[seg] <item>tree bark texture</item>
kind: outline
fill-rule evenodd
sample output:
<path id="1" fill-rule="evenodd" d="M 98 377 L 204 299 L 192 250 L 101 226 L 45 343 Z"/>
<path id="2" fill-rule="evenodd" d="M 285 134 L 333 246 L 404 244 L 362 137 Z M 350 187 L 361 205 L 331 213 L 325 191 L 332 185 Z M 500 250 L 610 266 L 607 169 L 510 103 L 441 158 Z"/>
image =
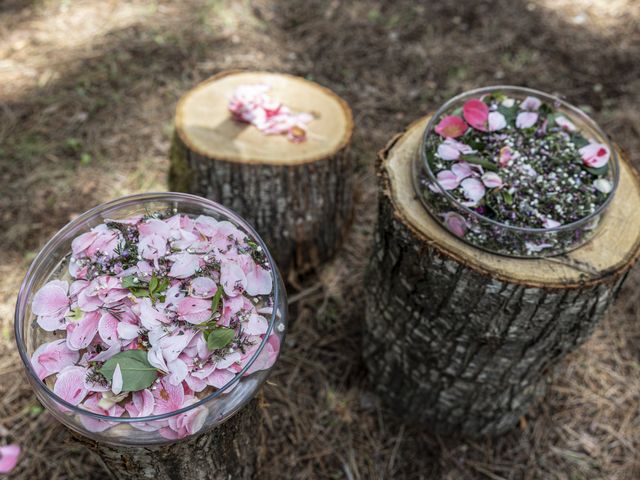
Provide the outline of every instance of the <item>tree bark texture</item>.
<path id="1" fill-rule="evenodd" d="M 397 188 L 410 188 L 411 182 L 398 174 L 410 175 L 410 162 L 420 145 L 419 138 L 426 120 L 412 126 L 402 137 L 398 137 L 380 154 L 379 173 L 382 191 L 379 200 L 379 216 L 373 255 L 368 269 L 367 302 L 363 355 L 376 390 L 390 409 L 411 422 L 420 422 L 437 432 L 475 437 L 499 435 L 509 430 L 544 391 L 552 369 L 565 356 L 588 338 L 605 313 L 638 256 L 640 229 L 638 216 L 630 218 L 635 238 L 628 245 L 623 260 L 614 260 L 609 269 L 585 268 L 585 252 L 570 254 L 558 275 L 557 259 L 529 260 L 504 258 L 478 251 L 445 232 L 434 233 L 441 226 L 427 216 L 413 193 L 395 195 Z M 636 202 L 640 196 L 637 178 L 627 165 L 622 173 L 631 177 L 625 180 L 626 200 Z M 522 271 L 530 268 L 549 278 L 527 280 Z"/>
<path id="2" fill-rule="evenodd" d="M 330 157 L 310 163 L 293 166 L 282 166 L 242 164 L 208 158 L 189 150 L 176 135 L 172 152 L 172 165 L 169 184 L 172 191 L 182 191 L 205 197 L 234 210 L 254 226 L 267 245 L 281 271 L 286 272 L 293 268 L 302 273 L 314 269 L 331 258 L 339 247 L 351 221 L 353 205 L 353 169 L 345 148 Z M 182 176 L 177 172 L 181 169 L 187 173 Z"/>
<path id="3" fill-rule="evenodd" d="M 262 412 L 259 407 L 257 397 L 228 420 L 214 429 L 190 439 L 159 447 L 122 447 L 98 443 L 74 433 L 79 441 L 98 454 L 113 477 L 119 480 L 237 480 L 246 480 L 257 478 L 258 457 L 262 432 Z"/>

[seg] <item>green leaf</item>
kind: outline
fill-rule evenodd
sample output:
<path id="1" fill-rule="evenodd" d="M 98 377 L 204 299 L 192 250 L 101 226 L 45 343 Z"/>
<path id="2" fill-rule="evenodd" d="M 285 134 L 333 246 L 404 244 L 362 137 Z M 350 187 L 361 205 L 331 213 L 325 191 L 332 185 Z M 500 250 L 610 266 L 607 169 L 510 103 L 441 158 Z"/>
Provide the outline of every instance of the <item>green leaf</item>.
<path id="1" fill-rule="evenodd" d="M 123 288 L 138 288 L 140 283 L 136 276 L 134 275 L 130 275 L 122 278 L 121 281 Z"/>
<path id="2" fill-rule="evenodd" d="M 501 190 L 502 196 L 504 200 L 504 201 L 507 205 L 511 205 L 513 202 L 513 198 L 511 194 L 506 190 Z"/>
<path id="3" fill-rule="evenodd" d="M 113 381 L 113 375 L 117 365 L 120 365 L 123 381 L 123 385 L 122 390 L 132 392 L 142 390 L 151 386 L 157 377 L 157 370 L 148 361 L 147 356 L 147 352 L 143 350 L 127 350 L 117 354 L 106 361 L 98 371 L 109 381 Z"/>
<path id="4" fill-rule="evenodd" d="M 130 292 L 136 297 L 138 298 L 145 297 L 149 297 L 150 293 L 148 289 L 144 288 L 129 288 Z"/>
<path id="5" fill-rule="evenodd" d="M 149 292 L 154 294 L 159 284 L 158 278 L 157 277 L 154 272 L 149 283 Z"/>
<path id="6" fill-rule="evenodd" d="M 230 343 L 232 342 L 235 336 L 235 332 L 232 328 L 220 327 L 210 332 L 207 338 L 207 346 L 210 351 L 212 351 L 226 347 Z"/>
<path id="7" fill-rule="evenodd" d="M 160 280 L 156 290 L 155 289 L 155 293 L 160 293 L 165 291 L 168 287 L 170 283 L 169 279 L 167 278 L 162 278 L 164 279 Z"/>
<path id="8" fill-rule="evenodd" d="M 589 144 L 589 142 L 585 137 L 578 133 L 572 135 L 572 141 L 576 146 L 577 148 L 581 148 Z"/>
<path id="9" fill-rule="evenodd" d="M 598 168 L 593 168 L 587 167 L 583 165 L 583 168 L 590 173 L 596 176 L 599 176 L 606 175 L 609 167 L 607 163 L 603 166 Z"/>
<path id="10" fill-rule="evenodd" d="M 518 113 L 518 107 L 519 106 L 515 105 L 511 107 L 507 107 L 503 105 L 499 105 L 497 110 L 504 116 L 507 123 L 511 125 L 515 125 L 515 121 Z"/>
<path id="11" fill-rule="evenodd" d="M 223 287 L 219 286 L 218 287 L 215 294 L 212 299 L 211 310 L 212 308 L 212 313 L 216 313 L 218 310 L 222 294 L 222 288 Z"/>
<path id="12" fill-rule="evenodd" d="M 498 171 L 498 166 L 488 160 L 476 155 L 461 155 L 461 159 L 470 163 L 480 165 L 484 168 L 488 170 L 494 171 Z"/>

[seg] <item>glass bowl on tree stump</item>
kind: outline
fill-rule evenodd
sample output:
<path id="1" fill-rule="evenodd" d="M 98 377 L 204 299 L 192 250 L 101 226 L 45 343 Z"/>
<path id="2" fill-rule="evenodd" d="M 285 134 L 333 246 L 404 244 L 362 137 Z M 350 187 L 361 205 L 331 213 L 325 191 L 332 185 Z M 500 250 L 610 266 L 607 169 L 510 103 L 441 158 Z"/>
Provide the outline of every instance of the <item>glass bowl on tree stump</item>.
<path id="1" fill-rule="evenodd" d="M 368 267 L 363 355 L 375 389 L 392 411 L 412 422 L 420 422 L 437 432 L 475 437 L 501 434 L 514 427 L 519 419 L 545 390 L 549 375 L 560 360 L 586 340 L 604 315 L 640 253 L 640 180 L 630 163 L 616 146 L 612 146 L 620 160 L 617 193 L 608 205 L 595 233 L 587 242 L 556 256 L 519 258 L 490 252 L 462 238 L 439 215 L 424 206 L 414 186 L 414 162 L 422 156 L 424 133 L 431 119 L 422 118 L 392 140 L 380 154 L 379 171 L 379 214 L 373 253 Z"/>
<path id="2" fill-rule="evenodd" d="M 92 208 L 61 229 L 43 248 L 29 268 L 19 292 L 15 316 L 15 331 L 19 352 L 35 394 L 49 412 L 99 453 L 116 478 L 199 478 L 196 472 L 206 468 L 212 478 L 252 478 L 255 473 L 257 444 L 262 424 L 256 397 L 279 355 L 286 324 L 286 296 L 280 274 L 264 242 L 250 225 L 232 211 L 209 200 L 186 194 L 165 192 L 129 196 Z"/>

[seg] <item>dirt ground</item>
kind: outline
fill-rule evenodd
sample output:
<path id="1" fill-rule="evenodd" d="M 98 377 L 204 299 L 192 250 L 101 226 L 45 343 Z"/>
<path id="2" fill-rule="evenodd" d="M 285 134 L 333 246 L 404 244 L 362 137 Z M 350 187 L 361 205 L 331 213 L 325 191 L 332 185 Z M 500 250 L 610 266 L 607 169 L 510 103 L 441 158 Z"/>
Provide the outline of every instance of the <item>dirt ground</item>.
<path id="1" fill-rule="evenodd" d="M 614 308 L 590 341 L 561 365 L 545 399 L 522 419 L 519 429 L 497 440 L 471 441 L 439 438 L 418 427 L 399 424 L 369 391 L 359 355 L 364 260 L 368 254 L 375 211 L 374 155 L 393 134 L 455 93 L 486 84 L 524 85 L 561 94 L 588 111 L 640 166 L 640 4 L 638 0 L 535 0 L 459 1 L 219 0 L 0 0 L 0 391 L 0 443 L 19 442 L 25 451 L 12 477 L 30 480 L 108 478 L 96 457 L 69 442 L 69 435 L 37 403 L 23 376 L 13 340 L 13 311 L 17 290 L 28 265 L 44 242 L 73 216 L 97 204 L 125 194 L 166 189 L 167 155 L 175 105 L 181 93 L 212 74 L 230 68 L 268 69 L 302 75 L 332 88 L 352 104 L 357 127 L 352 150 L 358 173 L 358 216 L 340 258 L 290 292 L 292 321 L 283 355 L 265 390 L 268 434 L 262 446 L 262 479 L 627 479 L 640 479 L 640 269 L 633 270 Z"/>

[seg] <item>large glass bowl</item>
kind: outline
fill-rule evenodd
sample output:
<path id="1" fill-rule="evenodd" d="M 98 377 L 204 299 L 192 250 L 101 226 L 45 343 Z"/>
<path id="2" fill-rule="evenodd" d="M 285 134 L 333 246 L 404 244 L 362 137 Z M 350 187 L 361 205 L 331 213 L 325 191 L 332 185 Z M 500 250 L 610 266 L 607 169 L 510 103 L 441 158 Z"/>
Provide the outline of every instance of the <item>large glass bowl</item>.
<path id="1" fill-rule="evenodd" d="M 219 425 L 237 412 L 254 397 L 273 367 L 252 372 L 250 368 L 267 345 L 268 340 L 275 336 L 279 341 L 272 340 L 270 348 L 275 344 L 281 346 L 284 337 L 287 314 L 286 292 L 281 277 L 266 246 L 253 227 L 232 211 L 214 202 L 193 195 L 166 192 L 132 195 L 98 206 L 79 216 L 59 231 L 45 246 L 32 263 L 20 288 L 15 313 L 15 333 L 19 352 L 25 367 L 28 379 L 41 403 L 61 422 L 72 430 L 98 441 L 116 445 L 147 446 L 170 443 L 176 440 L 166 438 L 159 434 L 159 429 L 172 421 L 178 421 L 180 415 L 198 415 L 203 420 L 201 429 L 191 435 L 200 434 Z M 79 235 L 100 224 L 106 219 L 120 219 L 148 212 L 168 210 L 187 215 L 208 215 L 220 220 L 227 220 L 251 236 L 263 249 L 271 266 L 274 306 L 267 332 L 255 353 L 241 371 L 224 386 L 189 406 L 166 414 L 135 418 L 100 415 L 73 405 L 60 398 L 38 378 L 30 360 L 35 349 L 45 341 L 44 337 L 49 333 L 37 327 L 31 305 L 34 294 L 57 273 L 66 267 L 70 257 L 72 240 Z M 91 431 L 85 425 L 92 425 Z"/>
<path id="2" fill-rule="evenodd" d="M 440 107 L 430 119 L 424 131 L 420 154 L 415 157 L 413 171 L 414 189 L 427 211 L 442 225 L 464 241 L 474 246 L 490 252 L 513 257 L 532 258 L 546 257 L 562 254 L 581 246 L 593 237 L 616 192 L 619 180 L 619 165 L 616 149 L 596 123 L 582 111 L 559 98 L 533 89 L 511 86 L 494 86 L 467 91 L 449 100 Z M 533 96 L 554 107 L 555 111 L 562 114 L 572 122 L 584 136 L 607 145 L 611 154 L 607 176 L 612 188 L 606 199 L 590 214 L 574 222 L 551 228 L 531 228 L 508 225 L 483 215 L 459 202 L 453 195 L 439 184 L 427 157 L 427 150 L 436 138 L 435 128 L 444 116 L 460 110 L 466 101 L 494 93 L 502 93 L 517 99 Z M 447 222 L 453 216 L 460 222 L 464 222 L 465 228 L 452 228 L 452 224 Z"/>

